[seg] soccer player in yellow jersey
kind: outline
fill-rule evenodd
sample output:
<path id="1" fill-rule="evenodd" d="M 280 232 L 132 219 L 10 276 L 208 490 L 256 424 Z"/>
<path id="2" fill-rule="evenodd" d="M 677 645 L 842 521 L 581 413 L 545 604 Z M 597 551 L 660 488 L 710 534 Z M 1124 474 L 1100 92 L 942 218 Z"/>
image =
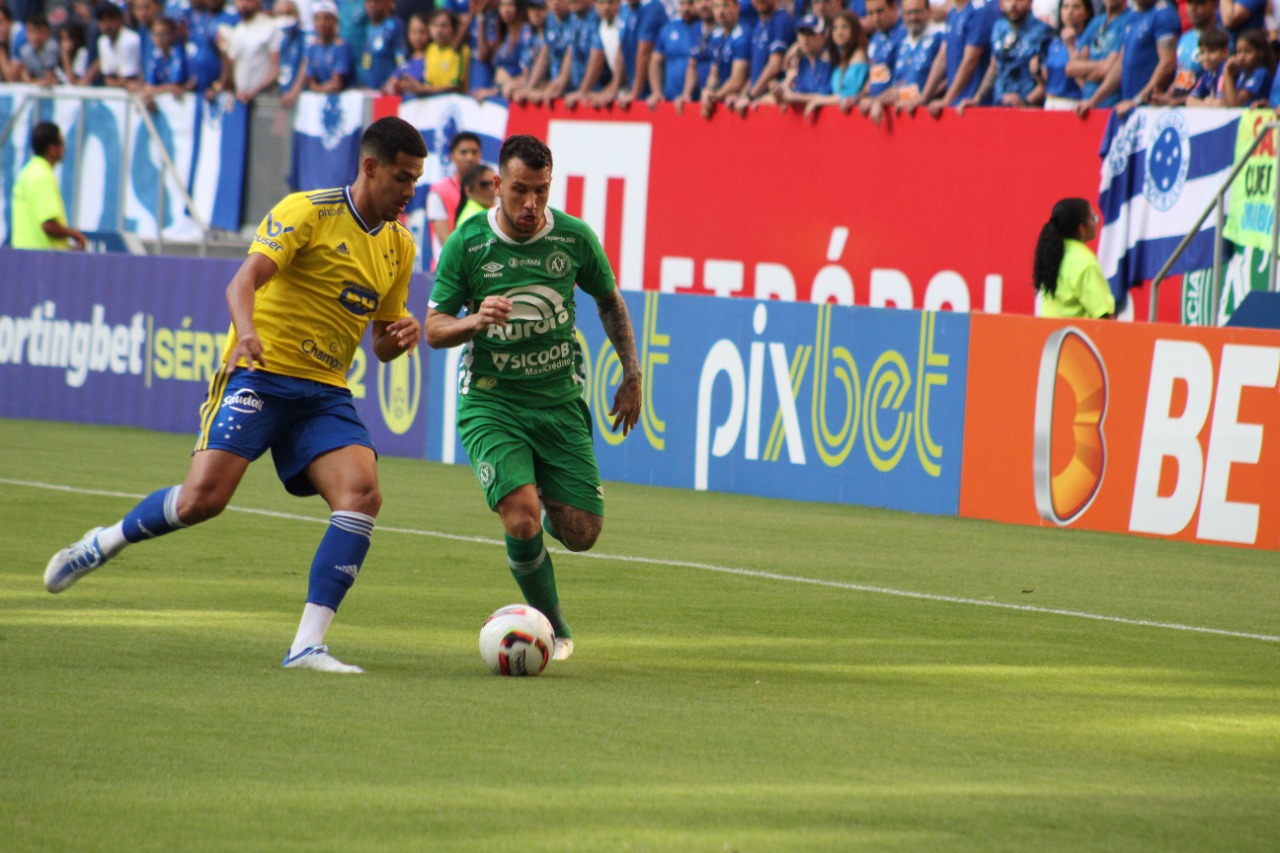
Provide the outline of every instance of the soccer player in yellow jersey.
<path id="1" fill-rule="evenodd" d="M 322 639 L 364 562 L 380 501 L 373 444 L 352 403 L 345 377 L 366 327 L 372 324 L 372 350 L 384 363 L 414 349 L 422 330 L 406 306 L 415 249 L 410 235 L 397 221 L 422 174 L 427 151 L 421 134 L 407 122 L 390 116 L 373 123 L 361 138 L 359 175 L 350 187 L 289 195 L 265 217 L 245 260 L 226 290 L 232 322 L 223 368 L 211 381 L 208 399 L 201 408 L 199 436 L 184 483 L 153 492 L 112 527 L 91 529 L 80 541 L 57 553 L 46 568 L 45 585 L 50 592 L 61 592 L 129 545 L 210 519 L 224 510 L 250 463 L 270 448 L 279 478 L 290 493 L 301 496 L 320 494 L 331 508 L 330 524 L 312 561 L 306 606 L 296 635 L 282 666 L 350 674 L 364 671 L 331 657 Z"/>

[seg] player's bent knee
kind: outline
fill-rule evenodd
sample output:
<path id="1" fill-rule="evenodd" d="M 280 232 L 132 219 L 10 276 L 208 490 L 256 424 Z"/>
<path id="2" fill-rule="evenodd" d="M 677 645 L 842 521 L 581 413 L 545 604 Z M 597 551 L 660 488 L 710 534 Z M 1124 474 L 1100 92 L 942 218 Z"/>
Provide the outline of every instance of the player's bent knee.
<path id="1" fill-rule="evenodd" d="M 342 508 L 362 513 L 371 517 L 376 517 L 381 507 L 382 497 L 379 488 L 375 485 L 351 494 L 348 499 L 349 506 Z"/>
<path id="2" fill-rule="evenodd" d="M 206 490 L 185 486 L 179 494 L 177 513 L 179 520 L 184 524 L 189 526 L 209 520 L 221 514 L 228 504 L 230 495 L 222 493 L 218 490 Z"/>
<path id="3" fill-rule="evenodd" d="M 567 549 L 574 552 L 580 552 L 590 550 L 595 544 L 601 532 L 602 524 L 586 524 L 572 530 L 566 530 L 562 532 L 562 541 Z"/>

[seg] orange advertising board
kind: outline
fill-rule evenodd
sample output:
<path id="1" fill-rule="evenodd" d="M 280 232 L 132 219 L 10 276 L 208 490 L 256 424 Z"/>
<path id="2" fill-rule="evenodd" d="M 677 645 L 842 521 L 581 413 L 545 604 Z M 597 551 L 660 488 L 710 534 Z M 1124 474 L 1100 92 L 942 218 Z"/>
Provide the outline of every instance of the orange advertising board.
<path id="1" fill-rule="evenodd" d="M 1140 534 L 1189 541 L 1277 549 L 1280 542 L 1280 332 L 1239 328 L 1216 329 L 1100 321 L 1058 321 L 1008 315 L 972 315 L 960 506 L 961 516 L 1010 522 Z"/>

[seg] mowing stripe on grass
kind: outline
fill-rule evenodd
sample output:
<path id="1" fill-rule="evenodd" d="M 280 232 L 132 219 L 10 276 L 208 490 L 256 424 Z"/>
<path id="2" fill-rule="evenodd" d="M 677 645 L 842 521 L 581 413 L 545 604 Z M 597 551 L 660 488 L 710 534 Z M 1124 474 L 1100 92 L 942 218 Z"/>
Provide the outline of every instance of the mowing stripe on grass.
<path id="1" fill-rule="evenodd" d="M 1280 643 L 1280 636 L 1098 614 L 1079 611 L 991 601 L 806 577 L 735 567 L 685 561 L 591 552 L 571 552 L 550 548 L 554 552 L 585 558 L 684 568 L 731 575 L 945 603 L 1077 618 L 1135 626 L 1206 634 L 1276 643 Z M 94 496 L 115 497 L 140 500 L 144 495 L 113 491 L 91 489 L 47 483 L 0 478 L 1 484 Z M 497 539 L 407 528 L 401 528 L 378 525 L 377 531 L 497 546 L 504 543 Z M 318 524 L 329 524 L 329 516 L 315 517 L 261 509 L 227 506 L 229 511 Z"/>

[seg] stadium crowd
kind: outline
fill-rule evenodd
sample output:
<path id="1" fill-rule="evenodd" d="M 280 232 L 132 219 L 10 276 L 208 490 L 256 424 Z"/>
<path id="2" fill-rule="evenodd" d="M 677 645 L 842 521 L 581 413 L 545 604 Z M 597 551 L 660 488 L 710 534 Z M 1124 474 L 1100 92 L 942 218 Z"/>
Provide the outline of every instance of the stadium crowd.
<path id="1" fill-rule="evenodd" d="M 643 0 L 444 0 L 440 9 L 430 0 L 185 0 L 130 0 L 126 5 L 86 0 L 0 0 L 0 81 L 125 87 L 143 94 L 196 92 L 209 98 L 224 90 L 245 101 L 273 89 L 290 105 L 303 91 L 333 93 L 352 88 L 417 97 L 463 92 L 481 100 L 500 95 L 516 102 L 624 109 L 635 103 L 697 105 L 706 116 L 719 107 L 745 114 L 765 104 L 814 114 L 825 105 L 860 112 L 878 122 L 887 110 L 965 108 L 976 105 L 1086 110 L 1102 106 L 1124 113 L 1138 105 L 1278 106 L 1276 20 L 1270 19 L 1267 0 L 1068 0 L 843 0 Z"/>

